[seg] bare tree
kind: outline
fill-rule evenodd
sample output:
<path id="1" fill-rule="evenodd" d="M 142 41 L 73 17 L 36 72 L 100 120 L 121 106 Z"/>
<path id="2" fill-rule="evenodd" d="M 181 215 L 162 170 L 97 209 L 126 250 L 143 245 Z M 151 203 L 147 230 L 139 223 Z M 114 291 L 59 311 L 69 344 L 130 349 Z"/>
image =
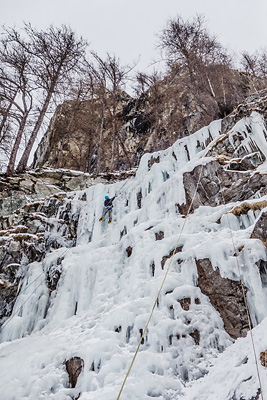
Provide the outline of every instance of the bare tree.
<path id="1" fill-rule="evenodd" d="M 149 101 L 150 107 L 151 105 L 150 120 L 151 124 L 153 124 L 154 132 L 157 135 L 159 132 L 160 123 L 160 119 L 162 111 L 162 105 L 165 100 L 166 102 L 165 93 L 166 91 L 164 86 L 164 82 L 162 76 L 160 72 L 155 69 L 151 74 L 146 74 L 139 71 L 136 75 L 136 79 L 137 87 L 136 89 L 138 94 L 143 96 L 146 94 Z"/>
<path id="2" fill-rule="evenodd" d="M 12 108 L 19 91 L 19 86 L 16 81 L 16 78 L 12 75 L 10 70 L 2 58 L 3 46 L 0 41 L 0 122 L 0 143 L 7 145 L 7 136 L 10 130 L 10 117 L 12 112 Z"/>
<path id="3" fill-rule="evenodd" d="M 260 76 L 264 78 L 265 80 L 265 84 L 266 86 L 267 76 L 267 48 L 264 48 L 261 52 L 259 58 L 259 72 Z"/>
<path id="4" fill-rule="evenodd" d="M 64 145 L 69 139 L 71 137 L 73 142 L 75 139 L 73 133 L 73 131 L 77 128 L 84 133 L 84 137 L 87 138 L 87 150 L 83 146 L 81 149 L 81 158 L 79 161 L 79 166 L 83 165 L 83 170 L 86 172 L 90 172 L 91 165 L 94 147 L 92 138 L 93 134 L 93 129 L 96 117 L 96 103 L 94 100 L 94 86 L 93 77 L 88 75 L 88 71 L 83 70 L 84 76 L 77 75 L 76 79 L 72 79 L 68 83 L 68 87 L 66 90 L 68 101 L 70 105 L 68 115 L 65 117 L 68 119 L 67 126 L 58 127 L 60 138 L 60 144 L 58 148 L 56 158 L 58 168 L 60 165 Z M 77 138 L 77 147 L 81 147 L 79 142 L 80 138 Z M 86 107 L 83 106 L 86 100 Z"/>
<path id="5" fill-rule="evenodd" d="M 108 83 L 105 69 L 103 66 L 103 60 L 94 52 L 90 52 L 93 58 L 93 62 L 87 62 L 87 76 L 90 83 L 92 87 L 92 97 L 96 100 L 93 104 L 99 104 L 99 117 L 97 118 L 98 122 L 98 140 L 97 144 L 96 157 L 96 169 L 97 175 L 100 171 L 101 166 L 102 146 L 102 142 L 104 129 L 105 117 L 105 113 L 107 105 L 107 87 Z"/>
<path id="6" fill-rule="evenodd" d="M 105 120 L 108 115 L 111 125 L 111 155 L 110 168 L 113 169 L 115 158 L 115 152 L 119 153 L 119 145 L 129 161 L 129 158 L 119 131 L 117 122 L 117 116 L 118 106 L 121 100 L 121 94 L 128 77 L 134 66 L 130 66 L 128 65 L 122 66 L 119 59 L 114 55 L 107 53 L 105 58 L 101 58 L 96 52 L 92 52 L 93 62 L 89 64 L 89 69 L 95 81 L 95 91 L 96 97 L 100 103 L 100 118 L 99 135 L 97 155 L 97 174 L 100 170 L 101 160 L 101 152 Z"/>
<path id="7" fill-rule="evenodd" d="M 184 21 L 179 15 L 174 19 L 169 20 L 167 26 L 159 36 L 160 40 L 159 46 L 166 54 L 168 64 L 175 64 L 187 69 L 192 80 L 200 66 L 207 66 L 212 64 L 225 62 L 226 56 L 222 49 L 222 47 L 217 40 L 216 36 L 210 34 L 207 29 L 204 17 L 200 15 L 197 15 L 191 20 Z"/>
<path id="8" fill-rule="evenodd" d="M 239 97 L 237 93 L 241 84 L 237 73 L 233 72 L 232 59 L 228 53 L 217 40 L 216 36 L 209 33 L 204 17 L 200 15 L 196 15 L 192 20 L 184 20 L 179 16 L 169 21 L 166 27 L 159 36 L 160 40 L 159 46 L 164 53 L 166 58 L 170 76 L 177 76 L 183 84 L 194 97 L 199 107 L 202 108 L 204 114 L 211 118 L 216 116 L 220 117 L 229 111 L 235 102 L 235 99 Z M 234 93 L 232 91 L 235 86 Z"/>
<path id="9" fill-rule="evenodd" d="M 17 124 L 17 131 L 15 135 L 15 140 L 11 152 L 7 169 L 7 174 L 11 175 L 14 173 L 16 157 L 19 149 L 22 137 L 28 118 L 33 106 L 33 100 L 32 93 L 33 87 L 31 83 L 31 78 L 29 72 L 29 68 L 32 58 L 30 54 L 26 52 L 23 48 L 11 40 L 7 31 L 7 35 L 1 40 L 0 59 L 2 67 L 0 69 L 0 85 L 3 92 L 3 95 L 8 104 L 7 108 L 2 120 L 1 126 L 2 130 L 6 124 L 8 119 L 13 121 L 13 131 Z"/>
<path id="10" fill-rule="evenodd" d="M 252 55 L 245 51 L 241 53 L 241 64 L 244 69 L 245 72 L 254 75 L 256 75 L 256 73 L 258 62 L 258 55 L 256 54 Z"/>
<path id="11" fill-rule="evenodd" d="M 43 100 L 41 105 L 39 114 L 17 168 L 17 172 L 21 172 L 25 169 L 33 146 L 43 121 L 53 95 L 69 74 L 76 70 L 81 59 L 84 55 L 86 44 L 82 38 L 76 39 L 75 34 L 68 26 L 62 25 L 59 29 L 51 26 L 45 31 L 37 31 L 29 24 L 25 24 L 24 31 L 28 37 L 26 41 L 17 31 L 13 29 L 9 31 L 10 39 L 26 51 L 32 57 L 31 72 L 37 87 L 43 93 Z"/>
<path id="12" fill-rule="evenodd" d="M 245 51 L 241 53 L 241 60 L 240 60 L 243 71 L 248 75 L 249 79 L 254 91 L 256 91 L 266 87 L 267 79 L 267 49 L 263 49 L 259 51 L 257 51 L 253 54 L 249 54 L 249 53 Z"/>
<path id="13" fill-rule="evenodd" d="M 16 97 L 18 93 L 18 88 L 10 87 L 7 84 L 6 77 L 6 73 L 5 75 L 4 71 L 2 67 L 0 70 L 0 100 L 1 98 L 0 107 L 1 122 L 0 125 L 0 143 L 4 140 L 7 130 L 8 118 L 9 116 Z"/>

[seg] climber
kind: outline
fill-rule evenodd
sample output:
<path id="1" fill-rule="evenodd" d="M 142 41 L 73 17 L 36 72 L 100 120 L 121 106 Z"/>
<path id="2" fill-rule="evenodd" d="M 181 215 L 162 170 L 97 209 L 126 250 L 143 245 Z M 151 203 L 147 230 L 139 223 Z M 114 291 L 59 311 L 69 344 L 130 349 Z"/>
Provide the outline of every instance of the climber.
<path id="1" fill-rule="evenodd" d="M 112 204 L 116 196 L 112 197 L 114 198 L 109 198 L 109 196 L 105 196 L 104 207 L 105 207 L 104 210 L 102 217 L 98 220 L 101 221 L 102 221 L 105 219 L 105 215 L 106 215 L 108 211 L 109 214 L 109 219 L 108 223 L 111 223 L 112 219 L 112 210 L 113 204 Z"/>

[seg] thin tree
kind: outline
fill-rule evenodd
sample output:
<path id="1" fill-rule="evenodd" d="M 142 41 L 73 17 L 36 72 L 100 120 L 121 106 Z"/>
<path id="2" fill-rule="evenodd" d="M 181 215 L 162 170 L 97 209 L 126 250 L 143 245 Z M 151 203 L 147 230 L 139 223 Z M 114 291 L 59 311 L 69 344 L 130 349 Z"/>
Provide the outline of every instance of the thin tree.
<path id="1" fill-rule="evenodd" d="M 196 15 L 192 20 L 184 20 L 179 16 L 169 21 L 166 27 L 159 36 L 159 46 L 164 53 L 169 68 L 169 72 L 173 75 L 177 75 L 190 94 L 194 97 L 198 105 L 210 119 L 225 113 L 233 104 L 234 98 L 239 96 L 231 90 L 236 87 L 235 92 L 240 83 L 240 79 L 237 74 L 233 74 L 232 60 L 229 54 L 221 45 L 216 37 L 208 31 L 204 17 L 200 15 Z"/>
<path id="2" fill-rule="evenodd" d="M 261 52 L 259 58 L 259 72 L 261 77 L 264 78 L 265 82 L 265 86 L 266 86 L 267 76 L 267 48 L 263 48 Z"/>
<path id="3" fill-rule="evenodd" d="M 119 132 L 117 122 L 117 116 L 118 106 L 121 100 L 122 91 L 129 75 L 135 66 L 121 65 L 120 60 L 114 55 L 107 53 L 105 58 L 101 58 L 96 52 L 92 52 L 93 59 L 94 63 L 90 64 L 96 80 L 97 93 L 101 103 L 101 114 L 98 145 L 97 164 L 97 173 L 100 173 L 101 151 L 101 145 L 103 137 L 103 131 L 105 119 L 105 115 L 108 114 L 111 124 L 111 155 L 110 168 L 114 168 L 115 156 L 115 151 L 117 148 L 117 154 L 119 157 L 119 147 L 120 145 L 127 159 L 129 160 L 128 154 Z"/>
<path id="4" fill-rule="evenodd" d="M 243 70 L 248 77 L 252 86 L 253 90 L 256 91 L 262 89 L 266 87 L 267 79 L 267 52 L 266 48 L 261 50 L 257 51 L 253 54 L 251 54 L 245 51 L 241 53 L 241 57 L 240 62 Z"/>
<path id="5" fill-rule="evenodd" d="M 147 74 L 140 72 L 136 73 L 136 81 L 137 85 L 136 90 L 138 95 L 144 96 L 147 95 L 151 106 L 150 121 L 153 125 L 154 131 L 156 135 L 159 133 L 160 119 L 162 108 L 162 103 L 167 100 L 165 97 L 163 101 L 163 96 L 165 95 L 164 90 L 164 86 L 162 76 L 160 72 L 154 69 L 153 73 Z"/>
<path id="6" fill-rule="evenodd" d="M 18 126 L 8 163 L 7 172 L 8 176 L 14 173 L 16 157 L 19 149 L 22 137 L 28 118 L 33 106 L 33 102 L 31 81 L 29 73 L 29 68 L 31 61 L 31 55 L 26 52 L 21 46 L 14 42 L 9 40 L 9 36 L 8 34 L 1 40 L 0 59 L 2 66 L 0 69 L 0 84 L 4 92 L 5 99 L 9 102 L 0 127 L 3 129 L 6 123 L 8 118 L 16 122 Z M 13 124 L 13 130 L 15 127 Z"/>
<path id="7" fill-rule="evenodd" d="M 95 101 L 92 101 L 94 96 L 94 91 L 93 78 L 89 79 L 88 75 L 85 76 L 85 69 L 80 70 L 84 75 L 77 75 L 76 79 L 71 79 L 71 81 L 67 82 L 66 93 L 68 99 L 71 103 L 70 111 L 68 114 L 68 121 L 67 126 L 60 127 L 61 138 L 56 157 L 57 161 L 57 169 L 60 165 L 63 147 L 77 126 L 84 131 L 84 135 L 88 138 L 88 149 L 87 153 L 84 147 L 81 148 L 81 154 L 88 154 L 84 157 L 83 168 L 84 172 L 90 172 L 90 163 L 92 156 L 92 131 L 91 126 L 93 125 L 95 116 Z M 86 112 L 85 124 L 81 124 L 83 120 L 82 116 L 84 109 L 83 105 L 85 101 L 90 101 L 89 106 L 87 103 Z M 77 147 L 79 147 L 79 137 L 77 140 Z M 74 135 L 72 135 L 72 140 L 74 140 Z M 78 117 L 79 122 L 76 121 Z"/>
<path id="8" fill-rule="evenodd" d="M 102 59 L 95 52 L 91 52 L 93 59 L 92 63 L 87 61 L 87 71 L 86 75 L 90 84 L 92 88 L 92 97 L 95 101 L 94 102 L 95 105 L 99 105 L 98 130 L 98 135 L 96 161 L 96 173 L 99 174 L 101 167 L 102 146 L 103 132 L 104 132 L 105 114 L 107 103 L 107 79 L 105 70 L 102 65 Z"/>
<path id="9" fill-rule="evenodd" d="M 5 74 L 3 69 L 1 67 L 0 72 L 0 106 L 0 113 L 1 117 L 0 130 L 0 143 L 4 139 L 6 131 L 5 127 L 6 127 L 11 110 L 11 109 L 14 104 L 15 99 L 18 93 L 18 88 L 9 87 L 9 85 L 7 85 L 6 74 Z"/>
<path id="10" fill-rule="evenodd" d="M 222 50 L 222 48 L 215 35 L 211 35 L 206 28 L 205 18 L 201 15 L 197 15 L 191 20 L 183 20 L 182 17 L 178 16 L 174 19 L 169 20 L 167 26 L 159 36 L 160 41 L 159 46 L 166 54 L 167 60 L 169 64 L 177 64 L 187 69 L 192 79 L 200 65 L 204 66 L 224 62 L 226 56 Z"/>
<path id="11" fill-rule="evenodd" d="M 59 29 L 51 26 L 45 31 L 37 31 L 29 24 L 25 24 L 24 30 L 27 36 L 27 41 L 15 30 L 10 31 L 11 38 L 33 57 L 33 61 L 31 67 L 31 73 L 35 80 L 37 87 L 42 91 L 43 99 L 40 109 L 39 115 L 37 119 L 17 168 L 17 172 L 21 172 L 25 170 L 31 151 L 51 101 L 52 97 L 56 92 L 59 87 L 65 80 L 78 66 L 81 59 L 83 58 L 86 46 L 86 42 L 81 38 L 77 39 L 74 32 L 68 26 L 62 25 Z"/>

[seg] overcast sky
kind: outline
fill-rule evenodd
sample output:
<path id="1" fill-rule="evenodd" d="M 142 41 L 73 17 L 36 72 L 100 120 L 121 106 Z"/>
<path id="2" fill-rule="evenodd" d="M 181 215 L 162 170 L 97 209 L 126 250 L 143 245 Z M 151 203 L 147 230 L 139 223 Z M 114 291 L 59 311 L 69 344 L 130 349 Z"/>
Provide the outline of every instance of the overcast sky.
<path id="1" fill-rule="evenodd" d="M 158 53 L 155 47 L 157 41 L 156 36 L 165 26 L 168 19 L 180 15 L 185 19 L 192 17 L 197 13 L 204 14 L 206 18 L 210 32 L 216 34 L 223 45 L 229 47 L 236 52 L 244 50 L 252 52 L 263 47 L 267 46 L 267 0 L 159 0 L 10 0 L 2 0 L 0 12 L 0 24 L 2 25 L 22 27 L 23 21 L 31 22 L 34 27 L 45 28 L 50 24 L 59 25 L 66 22 L 80 35 L 87 39 L 91 48 L 101 55 L 108 51 L 119 56 L 123 63 L 130 63 L 140 57 L 138 69 L 144 71 L 151 61 L 158 58 Z"/>

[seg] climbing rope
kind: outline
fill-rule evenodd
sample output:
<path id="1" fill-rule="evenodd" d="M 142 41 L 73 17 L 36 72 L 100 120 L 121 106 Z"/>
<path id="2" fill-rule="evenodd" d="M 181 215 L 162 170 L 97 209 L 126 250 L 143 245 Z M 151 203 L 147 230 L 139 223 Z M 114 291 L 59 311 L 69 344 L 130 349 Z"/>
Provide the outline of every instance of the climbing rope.
<path id="1" fill-rule="evenodd" d="M 180 241 L 181 236 L 185 227 L 187 220 L 189 214 L 193 205 L 193 203 L 195 199 L 202 175 L 204 166 L 204 163 L 202 163 L 200 171 L 199 176 L 195 190 L 189 206 L 183 223 L 174 249 L 164 276 L 156 298 L 154 303 L 150 314 L 146 325 L 140 339 L 136 350 L 129 368 L 127 372 L 121 387 L 118 395 L 117 400 L 119 400 L 127 379 L 129 375 L 144 338 L 145 334 L 147 330 L 152 317 L 160 295 L 162 290 L 168 274 L 175 254 L 176 254 L 176 250 Z M 203 156 L 203 158 L 205 157 L 208 150 L 208 148 Z"/>
<path id="2" fill-rule="evenodd" d="M 232 243 L 236 261 L 239 277 L 239 279 L 242 291 L 246 312 L 248 323 L 251 340 L 256 367 L 257 375 L 259 383 L 261 396 L 262 400 L 264 400 L 263 396 L 262 385 L 259 370 L 258 362 L 257 358 L 255 344 L 252 329 L 252 325 L 249 310 L 246 296 L 245 289 L 242 279 L 240 263 L 239 262 L 238 253 L 234 242 L 233 233 L 231 227 L 228 213 L 224 196 L 223 192 L 221 189 L 220 180 L 218 174 L 217 168 L 216 167 L 215 171 L 219 184 L 219 190 L 221 194 L 223 202 L 225 208 L 225 212 L 230 233 Z"/>

